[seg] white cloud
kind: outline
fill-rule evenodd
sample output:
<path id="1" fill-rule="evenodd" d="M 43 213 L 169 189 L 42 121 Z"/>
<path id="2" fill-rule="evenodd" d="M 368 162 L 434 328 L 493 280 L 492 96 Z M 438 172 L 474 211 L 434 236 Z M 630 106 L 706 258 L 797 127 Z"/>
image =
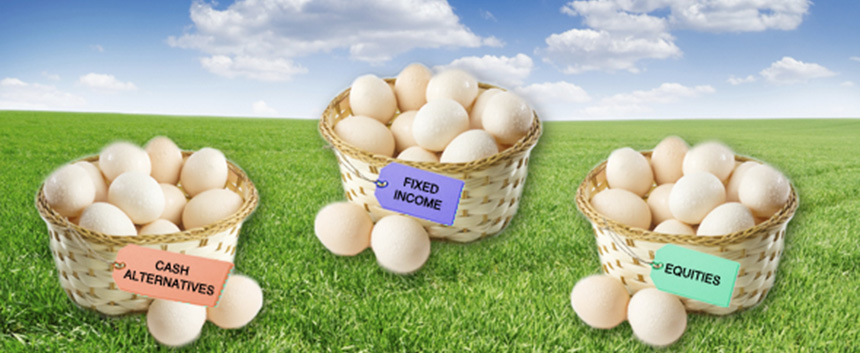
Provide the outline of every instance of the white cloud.
<path id="1" fill-rule="evenodd" d="M 523 87 L 515 88 L 516 92 L 526 97 L 532 102 L 555 103 L 583 103 L 591 101 L 591 97 L 583 88 L 571 83 L 562 81 L 556 82 L 548 82 L 537 84 L 533 84 Z"/>
<path id="2" fill-rule="evenodd" d="M 853 61 L 857 61 L 860 62 L 860 57 L 856 56 L 851 56 L 853 57 L 848 58 Z"/>
<path id="3" fill-rule="evenodd" d="M 60 76 L 56 74 L 52 74 L 46 71 L 42 71 L 41 74 L 44 77 L 50 80 L 54 81 L 58 81 L 60 80 Z"/>
<path id="4" fill-rule="evenodd" d="M 739 78 L 733 75 L 726 81 L 732 85 L 738 85 L 746 83 L 751 83 L 757 81 L 757 77 L 753 75 L 747 75 L 749 76 Z"/>
<path id="5" fill-rule="evenodd" d="M 447 65 L 435 67 L 438 71 L 447 68 L 457 68 L 473 74 L 480 81 L 494 83 L 508 87 L 522 84 L 523 80 L 529 75 L 533 67 L 533 60 L 525 54 L 520 53 L 513 57 L 486 55 L 482 57 L 472 56 L 459 58 Z"/>
<path id="6" fill-rule="evenodd" d="M 203 67 L 209 71 L 218 75 L 230 78 L 241 77 L 265 81 L 283 81 L 291 79 L 296 74 L 306 73 L 307 69 L 301 66 L 296 65 L 292 61 L 285 59 L 271 59 L 243 56 L 232 57 L 223 55 L 213 55 L 215 56 L 200 58 Z"/>
<path id="7" fill-rule="evenodd" d="M 547 47 L 540 51 L 549 62 L 559 65 L 563 73 L 574 74 L 589 71 L 600 70 L 613 72 L 624 70 L 636 73 L 641 70 L 635 64 L 641 59 L 663 59 L 682 56 L 681 50 L 674 44 L 672 36 L 666 33 L 645 37 L 618 35 L 602 30 L 598 31 L 587 29 L 573 29 L 563 33 L 550 35 L 546 40 Z"/>
<path id="8" fill-rule="evenodd" d="M 595 70 L 640 72 L 638 61 L 645 59 L 663 59 L 679 57 L 683 52 L 675 45 L 671 30 L 686 30 L 716 32 L 733 32 L 762 31 L 770 29 L 791 30 L 799 26 L 812 3 L 808 0 L 757 0 L 749 1 L 727 0 L 656 0 L 642 1 L 620 0 L 587 0 L 569 2 L 561 8 L 561 12 L 581 19 L 586 28 L 572 29 L 562 33 L 555 33 L 546 38 L 547 47 L 540 50 L 546 61 L 556 64 L 565 73 L 572 74 Z"/>
<path id="9" fill-rule="evenodd" d="M 95 44 L 90 46 L 90 48 L 99 52 L 104 52 L 105 50 L 102 46 L 98 44 Z"/>
<path id="10" fill-rule="evenodd" d="M 130 91 L 138 89 L 132 82 L 122 82 L 112 75 L 106 74 L 89 73 L 79 78 L 78 83 L 95 90 L 108 91 Z"/>
<path id="11" fill-rule="evenodd" d="M 671 0 L 669 5 L 671 10 L 670 21 L 676 28 L 713 32 L 735 32 L 762 31 L 770 29 L 783 30 L 792 30 L 796 28 L 802 23 L 804 15 L 808 12 L 811 1 L 807 0 L 759 0 L 749 1 L 727 0 L 697 0 L 693 1 L 679 0 Z"/>
<path id="12" fill-rule="evenodd" d="M 617 94 L 600 100 L 596 105 L 587 107 L 580 112 L 584 115 L 594 117 L 621 117 L 630 118 L 647 114 L 653 111 L 652 105 L 657 104 L 669 104 L 677 102 L 683 99 L 695 98 L 704 94 L 710 94 L 715 92 L 714 88 L 708 85 L 704 85 L 689 87 L 676 83 L 664 83 L 658 87 L 645 91 L 641 90 L 630 93 Z"/>
<path id="13" fill-rule="evenodd" d="M 282 59 L 295 69 L 302 65 L 292 63 L 291 59 L 338 50 L 348 50 L 351 59 L 375 63 L 386 61 L 401 53 L 417 48 L 498 46 L 504 44 L 495 37 L 481 38 L 461 23 L 449 4 L 443 0 L 393 2 L 382 0 L 368 0 L 360 1 L 334 0 L 322 2 L 312 2 L 305 0 L 240 0 L 221 10 L 215 9 L 213 4 L 195 0 L 190 9 L 190 16 L 193 23 L 191 30 L 180 36 L 171 36 L 166 40 L 170 46 L 198 50 L 213 58 L 226 57 L 238 62 L 241 57 L 244 61 L 259 60 L 272 63 Z M 252 78 L 272 76 L 268 74 L 258 75 L 246 74 L 241 76 Z M 293 69 L 292 74 L 302 73 Z"/>
<path id="14" fill-rule="evenodd" d="M 840 86 L 845 87 L 854 87 L 855 85 L 856 84 L 852 81 L 845 81 L 841 83 Z"/>
<path id="15" fill-rule="evenodd" d="M 805 82 L 811 79 L 830 77 L 837 74 L 816 63 L 806 63 L 790 57 L 783 57 L 782 59 L 771 64 L 771 66 L 761 71 L 760 75 L 770 82 L 780 84 L 791 84 Z"/>
<path id="16" fill-rule="evenodd" d="M 480 10 L 480 15 L 483 19 L 488 20 L 490 20 L 494 22 L 498 22 L 497 18 L 489 11 L 487 10 Z"/>
<path id="17" fill-rule="evenodd" d="M 279 113 L 275 109 L 271 108 L 264 100 L 260 100 L 252 103 L 252 110 L 255 115 L 266 116 L 275 116 Z"/>
<path id="18" fill-rule="evenodd" d="M 64 109 L 76 107 L 86 104 L 85 99 L 79 96 L 59 90 L 53 86 L 34 83 L 28 83 L 16 78 L 5 78 L 0 81 L 0 109 Z"/>

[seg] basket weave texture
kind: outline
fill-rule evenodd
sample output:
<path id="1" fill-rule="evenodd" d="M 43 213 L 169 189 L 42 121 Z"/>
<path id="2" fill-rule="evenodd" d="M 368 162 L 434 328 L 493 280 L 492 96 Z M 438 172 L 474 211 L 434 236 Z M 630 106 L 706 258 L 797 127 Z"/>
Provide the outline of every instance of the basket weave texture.
<path id="1" fill-rule="evenodd" d="M 468 242 L 495 235 L 507 226 L 517 211 L 527 174 L 527 169 L 530 153 L 540 137 L 542 129 L 538 116 L 534 113 L 532 125 L 528 133 L 512 146 L 501 152 L 483 159 L 466 163 L 437 163 L 404 161 L 363 151 L 341 140 L 333 131 L 337 122 L 351 115 L 349 104 L 349 88 L 333 99 L 325 110 L 319 123 L 319 130 L 324 139 L 332 146 L 338 159 L 342 183 L 348 200 L 365 208 L 375 221 L 384 216 L 397 213 L 383 209 L 374 196 L 376 186 L 373 182 L 378 178 L 380 169 L 392 162 L 403 164 L 465 181 L 456 217 L 451 226 L 444 225 L 416 218 L 425 227 L 432 238 L 457 242 Z M 481 82 L 480 89 L 499 88 Z M 386 79 L 391 85 L 394 79 Z"/>
<path id="2" fill-rule="evenodd" d="M 112 262 L 116 257 L 118 251 L 126 245 L 134 244 L 155 249 L 197 256 L 224 261 L 233 262 L 242 223 L 256 208 L 258 201 L 257 190 L 247 176 L 238 166 L 228 161 L 228 175 L 227 188 L 241 195 L 244 201 L 238 212 L 214 224 L 177 233 L 156 235 L 118 236 L 107 235 L 80 227 L 54 211 L 48 204 L 44 194 L 44 185 L 39 189 L 36 199 L 36 207 L 47 226 L 50 237 L 50 246 L 58 271 L 60 284 L 72 301 L 82 307 L 94 310 L 107 315 L 119 315 L 147 310 L 152 299 L 123 291 L 117 288 L 112 276 L 113 270 Z M 97 161 L 99 156 L 92 156 L 81 160 L 92 162 Z M 183 152 L 184 157 L 192 152 Z"/>
<path id="3" fill-rule="evenodd" d="M 651 266 L 631 257 L 623 251 L 622 247 L 628 248 L 639 258 L 652 261 L 657 250 L 667 244 L 679 245 L 689 249 L 713 255 L 740 263 L 740 267 L 729 307 L 725 308 L 686 298 L 680 297 L 688 311 L 723 315 L 754 306 L 763 300 L 773 285 L 779 260 L 783 252 L 787 224 L 792 218 L 798 205 L 797 194 L 793 186 L 788 200 L 782 209 L 767 220 L 751 228 L 721 236 L 706 236 L 662 234 L 621 224 L 606 218 L 597 212 L 589 202 L 592 196 L 608 187 L 605 172 L 605 161 L 590 172 L 578 188 L 576 195 L 576 205 L 592 224 L 601 265 L 604 273 L 620 279 L 631 293 L 654 285 L 650 278 Z M 745 162 L 753 159 L 737 156 L 736 161 Z M 650 158 L 650 152 L 642 152 L 646 157 Z M 618 244 L 615 239 L 624 243 Z"/>

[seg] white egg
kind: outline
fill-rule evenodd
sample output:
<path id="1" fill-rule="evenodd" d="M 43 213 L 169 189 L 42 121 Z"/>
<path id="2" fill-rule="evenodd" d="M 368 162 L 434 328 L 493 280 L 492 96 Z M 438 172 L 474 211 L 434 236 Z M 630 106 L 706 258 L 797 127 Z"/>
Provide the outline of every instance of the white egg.
<path id="1" fill-rule="evenodd" d="M 337 255 L 346 256 L 353 256 L 363 251 L 370 245 L 371 231 L 373 224 L 369 213 L 359 205 L 348 202 L 340 202 L 327 205 L 317 213 L 314 224 L 314 230 L 317 237 L 328 250 Z"/>
<path id="2" fill-rule="evenodd" d="M 483 125 L 482 120 L 483 112 L 489 102 L 490 98 L 503 91 L 500 89 L 493 88 L 481 92 L 475 101 L 470 114 L 470 129 L 483 129 Z"/>
<path id="3" fill-rule="evenodd" d="M 406 149 L 400 153 L 397 157 L 397 159 L 408 161 L 421 162 L 439 162 L 439 157 L 435 153 L 428 151 L 424 149 L 419 146 L 414 146 Z"/>
<path id="4" fill-rule="evenodd" d="M 371 231 L 371 247 L 380 265 L 384 268 L 394 273 L 403 274 L 411 273 L 421 268 L 429 257 L 431 248 L 429 236 L 424 228 L 414 219 L 399 215 L 390 215 L 379 220 Z"/>
<path id="5" fill-rule="evenodd" d="M 686 235 L 695 235 L 696 231 L 690 226 L 677 220 L 673 219 L 669 219 L 662 222 L 655 227 L 653 231 L 659 233 L 667 234 Z"/>
<path id="6" fill-rule="evenodd" d="M 157 181 L 147 174 L 133 171 L 120 174 L 111 184 L 108 191 L 108 201 L 120 208 L 136 224 L 145 224 L 153 221 L 159 218 L 164 211 L 165 203 L 164 193 Z"/>
<path id="7" fill-rule="evenodd" d="M 613 151 L 608 158 L 606 166 L 606 176 L 608 184 L 610 188 L 627 190 L 641 197 L 650 191 L 654 181 L 651 167 L 647 159 L 640 153 L 628 147 L 624 147 Z"/>
<path id="8" fill-rule="evenodd" d="M 395 79 L 394 90 L 400 111 L 403 112 L 413 110 L 417 110 L 426 103 L 426 91 L 428 83 L 433 76 L 431 71 L 425 65 L 418 63 L 412 63 L 403 69 Z"/>
<path id="9" fill-rule="evenodd" d="M 498 149 L 495 141 L 491 135 L 483 130 L 476 129 L 467 131 L 462 133 L 452 140 L 445 149 L 439 159 L 441 163 L 465 163 L 486 158 L 498 153 Z"/>
<path id="10" fill-rule="evenodd" d="M 93 181 L 95 193 L 94 202 L 100 202 L 107 201 L 107 184 L 101 172 L 97 166 L 93 163 L 84 161 L 80 161 L 73 164 L 81 167 L 86 170 L 92 181 Z"/>
<path id="11" fill-rule="evenodd" d="M 154 221 L 143 226 L 139 231 L 138 235 L 153 235 L 168 234 L 177 233 L 181 231 L 173 222 L 163 219 L 158 219 Z"/>
<path id="12" fill-rule="evenodd" d="M 179 302 L 160 299 L 154 299 L 147 312 L 146 320 L 148 330 L 155 340 L 165 345 L 175 347 L 182 346 L 195 341 L 198 337 L 206 320 L 206 307 Z"/>
<path id="13" fill-rule="evenodd" d="M 686 175 L 698 172 L 705 172 L 713 174 L 723 183 L 727 181 L 735 165 L 735 160 L 733 151 L 728 147 L 721 143 L 713 141 L 698 144 L 691 149 L 685 154 L 683 162 L 683 174 Z"/>
<path id="14" fill-rule="evenodd" d="M 440 100 L 428 101 L 417 113 L 413 122 L 413 136 L 418 145 L 430 151 L 443 151 L 450 141 L 463 132 L 468 130 L 469 122 L 468 114 L 464 108 L 458 103 L 449 99 L 438 99 Z"/>
<path id="15" fill-rule="evenodd" d="M 709 212 L 725 201 L 725 189 L 722 183 L 717 177 L 710 173 L 704 172 L 695 172 L 690 174 L 686 174 L 676 182 L 671 191 L 669 198 L 669 207 L 675 219 L 691 225 L 699 224 Z"/>
<path id="16" fill-rule="evenodd" d="M 646 202 L 649 206 L 652 217 L 652 224 L 659 224 L 666 220 L 674 218 L 669 207 L 669 196 L 674 185 L 674 183 L 669 183 L 665 184 L 662 184 L 651 191 Z"/>
<path id="17" fill-rule="evenodd" d="M 213 148 L 205 147 L 195 152 L 185 161 L 180 173 L 180 182 L 182 187 L 189 196 L 193 197 L 206 190 L 223 188 L 226 184 L 228 176 L 228 167 L 226 159 L 222 152 Z"/>
<path id="18" fill-rule="evenodd" d="M 478 94 L 478 84 L 473 76 L 463 71 L 455 69 L 449 69 L 435 75 L 429 80 L 426 90 L 426 102 L 432 102 L 438 100 L 450 99 L 456 101 L 465 109 L 469 109 L 472 105 Z"/>
<path id="19" fill-rule="evenodd" d="M 730 202 L 721 205 L 712 210 L 702 221 L 697 230 L 697 235 L 702 236 L 719 236 L 741 231 L 745 229 L 753 227 L 755 223 L 754 217 L 747 207 L 737 202 Z"/>
<path id="20" fill-rule="evenodd" d="M 627 311 L 627 318 L 636 337 L 645 343 L 654 346 L 666 346 L 672 344 L 680 338 L 686 329 L 687 317 L 686 311 L 680 300 L 672 294 L 666 293 L 654 288 L 646 288 L 635 293 L 630 300 Z"/>
<path id="21" fill-rule="evenodd" d="M 121 210 L 117 207 L 108 203 L 102 202 L 97 202 L 88 206 L 83 212 L 79 220 L 79 226 L 90 230 L 108 235 L 121 236 L 133 236 L 137 235 L 137 230 L 129 217 Z"/>
<path id="22" fill-rule="evenodd" d="M 77 165 L 65 165 L 52 173 L 45 182 L 44 191 L 46 199 L 51 208 L 61 215 L 68 217 L 74 217 L 80 215 L 82 211 L 94 201 L 96 191 L 95 186 L 88 172 L 83 168 Z"/>
<path id="23" fill-rule="evenodd" d="M 688 145 L 684 140 L 676 136 L 670 136 L 663 139 L 654 149 L 652 153 L 650 162 L 653 169 L 654 178 L 658 185 L 666 183 L 673 183 L 679 179 L 683 174 L 682 166 L 684 158 L 688 150 Z"/>
<path id="24" fill-rule="evenodd" d="M 594 195 L 591 200 L 591 204 L 598 213 L 621 224 L 644 229 L 650 229 L 651 220 L 652 218 L 649 207 L 643 199 L 629 191 L 622 189 L 606 189 Z"/>
<path id="25" fill-rule="evenodd" d="M 390 129 L 395 141 L 395 153 L 399 153 L 408 148 L 414 146 L 418 146 L 413 136 L 412 127 L 417 110 L 413 111 L 406 111 L 397 116 L 391 124 Z"/>
<path id="26" fill-rule="evenodd" d="M 626 319 L 627 313 L 627 307 L 630 297 L 628 291 L 618 279 L 607 275 L 592 275 L 578 281 L 571 292 L 571 304 L 578 316 L 587 324 L 592 327 L 602 329 L 609 329 L 618 325 Z"/>
<path id="27" fill-rule="evenodd" d="M 151 176 L 160 183 L 174 184 L 178 183 L 183 162 L 183 156 L 181 151 L 175 143 L 167 137 L 162 136 L 158 136 L 151 139 L 145 146 L 145 150 L 149 156 L 151 163 Z"/>
<path id="28" fill-rule="evenodd" d="M 397 109 L 397 103 L 394 92 L 389 84 L 382 79 L 371 74 L 358 77 L 353 83 L 350 90 L 349 97 L 350 108 L 353 114 L 370 117 L 384 124 L 388 123 L 394 115 Z"/>
<path id="29" fill-rule="evenodd" d="M 242 198 L 238 194 L 226 189 L 210 189 L 197 195 L 190 200 L 184 208 L 182 218 L 184 227 L 186 230 L 205 226 L 216 223 L 233 215 L 240 209 L 243 202 Z"/>
<path id="30" fill-rule="evenodd" d="M 362 150 L 370 153 L 389 157 L 393 156 L 395 148 L 395 141 L 394 136 L 390 130 L 384 125 L 375 119 L 359 115 L 347 117 L 336 124 L 334 131 L 343 141 Z"/>
<path id="31" fill-rule="evenodd" d="M 239 274 L 233 274 L 227 280 L 225 284 L 218 304 L 214 307 L 208 308 L 208 320 L 223 329 L 234 329 L 243 327 L 253 320 L 262 308 L 263 302 L 263 293 L 258 283 L 249 277 Z"/>
<path id="32" fill-rule="evenodd" d="M 159 184 L 164 195 L 165 203 L 164 211 L 162 213 L 159 218 L 167 220 L 177 225 L 180 225 L 182 221 L 182 213 L 187 203 L 187 200 L 183 192 L 176 186 L 169 184 L 163 184 Z"/>
<path id="33" fill-rule="evenodd" d="M 150 175 L 151 171 L 151 162 L 148 154 L 144 150 L 137 146 L 128 142 L 116 142 L 104 148 L 101 152 L 99 158 L 99 167 L 102 173 L 110 183 L 121 174 L 131 171 L 135 171 Z"/>
<path id="34" fill-rule="evenodd" d="M 726 202 L 738 202 L 739 200 L 738 193 L 740 182 L 747 171 L 752 167 L 760 164 L 756 162 L 752 161 L 748 161 L 736 166 L 731 175 L 726 186 Z"/>
<path id="35" fill-rule="evenodd" d="M 749 208 L 756 217 L 765 218 L 769 218 L 774 214 L 784 207 L 790 196 L 791 187 L 787 178 L 777 170 L 768 165 L 758 165 L 752 167 L 747 170 L 740 183 L 738 190 L 738 195 L 741 203 Z"/>
<path id="36" fill-rule="evenodd" d="M 518 96 L 510 92 L 500 92 L 490 97 L 481 115 L 481 121 L 484 129 L 496 138 L 497 141 L 504 144 L 514 144 L 528 133 L 533 123 L 533 112 L 526 102 Z"/>

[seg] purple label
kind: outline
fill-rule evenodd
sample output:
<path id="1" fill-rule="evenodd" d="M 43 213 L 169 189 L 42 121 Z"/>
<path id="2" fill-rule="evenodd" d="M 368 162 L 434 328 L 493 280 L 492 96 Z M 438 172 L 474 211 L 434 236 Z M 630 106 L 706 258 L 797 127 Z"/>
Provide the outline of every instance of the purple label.
<path id="1" fill-rule="evenodd" d="M 377 183 L 375 195 L 380 204 L 384 209 L 399 212 L 445 225 L 452 225 L 457 212 L 464 181 L 419 169 L 396 163 L 391 163 L 381 169 Z"/>

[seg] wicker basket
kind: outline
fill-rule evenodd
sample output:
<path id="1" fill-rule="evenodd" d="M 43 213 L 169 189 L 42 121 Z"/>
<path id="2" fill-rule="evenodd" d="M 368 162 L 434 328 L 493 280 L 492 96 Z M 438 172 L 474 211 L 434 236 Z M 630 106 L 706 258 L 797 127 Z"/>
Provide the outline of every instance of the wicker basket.
<path id="1" fill-rule="evenodd" d="M 111 263 L 116 257 L 119 250 L 126 245 L 135 244 L 156 249 L 233 262 L 241 226 L 244 220 L 253 212 L 258 202 L 258 194 L 253 184 L 239 167 L 228 161 L 229 168 L 227 187 L 243 197 L 243 203 L 239 211 L 228 218 L 214 224 L 177 233 L 160 235 L 116 236 L 107 235 L 79 227 L 54 211 L 48 204 L 43 191 L 44 185 L 39 189 L 36 199 L 36 207 L 47 225 L 50 238 L 50 248 L 56 264 L 61 285 L 71 300 L 82 307 L 91 309 L 107 315 L 116 315 L 146 311 L 152 299 L 123 291 L 118 289 L 112 277 L 113 268 Z M 82 160 L 91 162 L 99 160 L 97 155 Z M 186 157 L 191 153 L 183 152 Z"/>
<path id="2" fill-rule="evenodd" d="M 650 278 L 651 267 L 625 253 L 624 246 L 641 259 L 653 260 L 656 250 L 666 244 L 674 244 L 741 263 L 740 268 L 729 307 L 725 308 L 686 298 L 681 298 L 688 311 L 723 315 L 756 305 L 763 300 L 773 285 L 779 260 L 783 251 L 786 226 L 793 216 L 798 204 L 797 194 L 793 187 L 786 205 L 769 219 L 751 228 L 727 235 L 703 237 L 692 235 L 676 235 L 664 234 L 627 226 L 603 217 L 589 203 L 593 195 L 607 188 L 605 172 L 605 161 L 590 172 L 577 190 L 576 203 L 579 209 L 589 220 L 593 226 L 602 269 L 607 274 L 620 279 L 631 293 L 647 287 L 655 287 Z M 752 159 L 736 156 L 737 161 L 744 162 Z M 651 152 L 642 152 L 649 159 Z M 618 245 L 614 239 L 625 242 Z"/>
<path id="3" fill-rule="evenodd" d="M 542 131 L 540 122 L 536 114 L 529 132 L 511 147 L 490 157 L 467 163 L 444 164 L 440 163 L 403 161 L 368 153 L 344 142 L 334 132 L 334 126 L 338 121 L 351 115 L 347 89 L 332 100 L 324 112 L 319 124 L 320 133 L 333 148 L 338 158 L 342 183 L 348 200 L 364 207 L 375 220 L 387 215 L 396 213 L 381 208 L 374 195 L 376 185 L 371 181 L 378 177 L 381 168 L 394 161 L 410 166 L 455 178 L 465 182 L 456 216 L 451 226 L 444 225 L 416 218 L 425 227 L 432 238 L 460 242 L 469 242 L 496 234 L 507 226 L 517 210 L 526 177 L 530 152 L 537 142 Z M 480 82 L 480 89 L 498 88 Z M 394 79 L 387 79 L 390 84 Z"/>

